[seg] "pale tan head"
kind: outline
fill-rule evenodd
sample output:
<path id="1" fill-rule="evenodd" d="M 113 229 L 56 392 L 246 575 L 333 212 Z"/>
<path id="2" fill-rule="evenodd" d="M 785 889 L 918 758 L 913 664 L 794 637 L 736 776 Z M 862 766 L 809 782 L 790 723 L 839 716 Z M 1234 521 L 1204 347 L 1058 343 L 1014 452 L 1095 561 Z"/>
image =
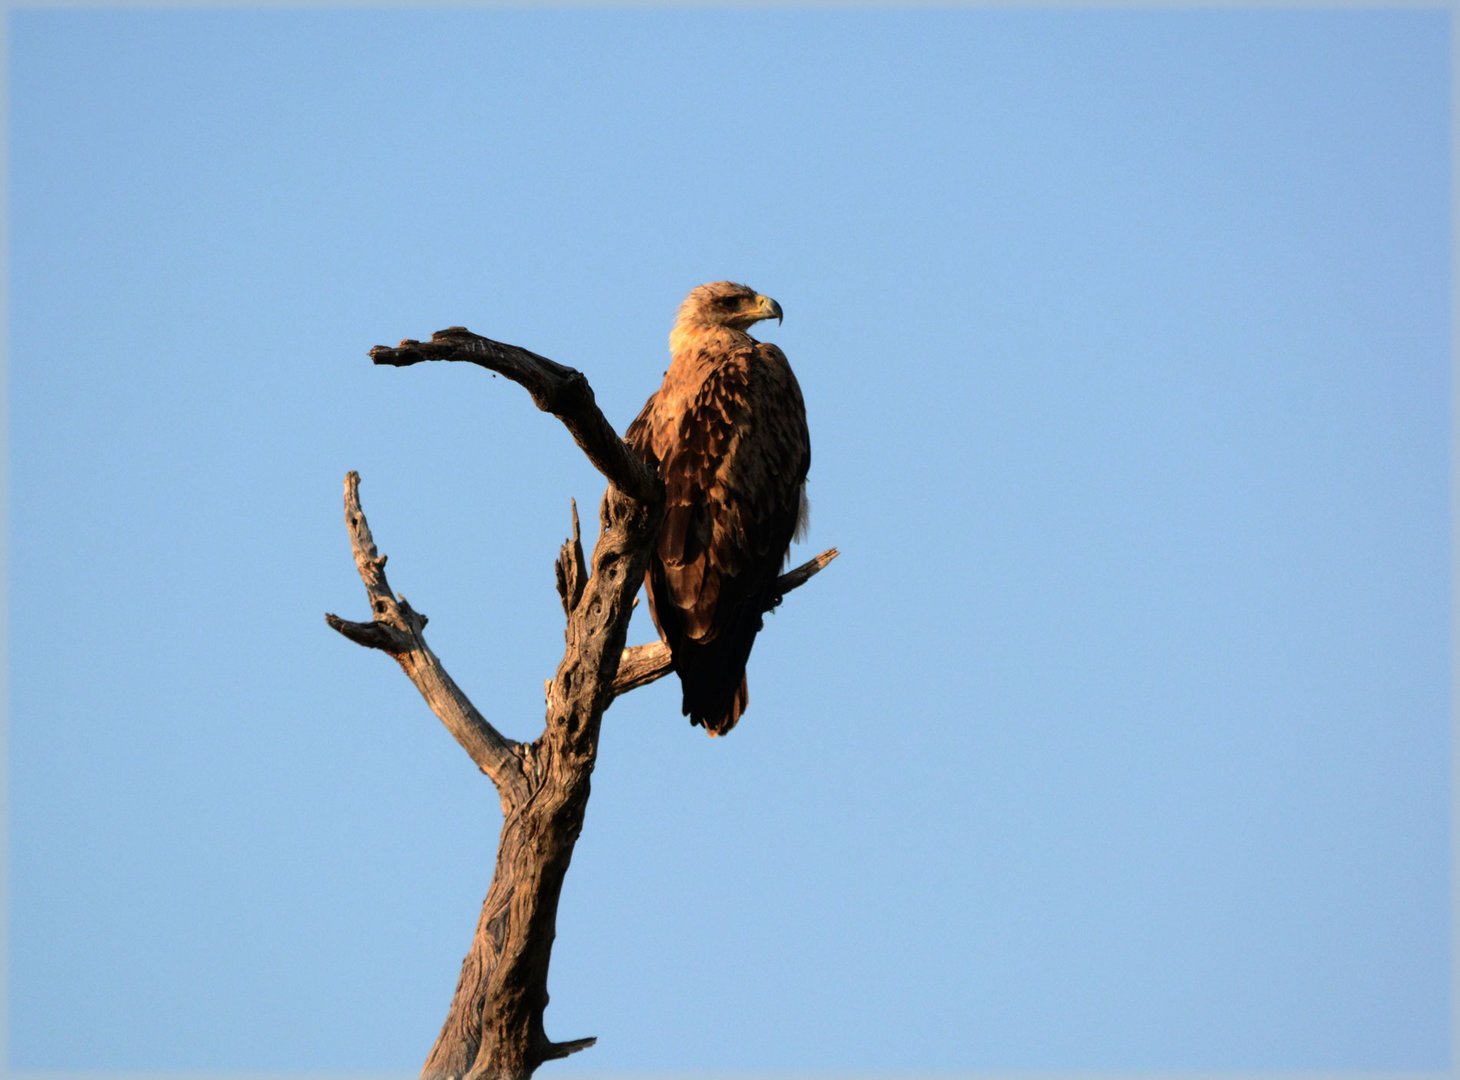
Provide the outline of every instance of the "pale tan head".
<path id="1" fill-rule="evenodd" d="M 769 318 L 782 319 L 782 311 L 778 303 L 745 285 L 726 281 L 703 284 L 691 291 L 680 307 L 675 328 L 676 334 L 686 331 L 692 332 L 721 327 L 743 332 L 756 322 Z"/>

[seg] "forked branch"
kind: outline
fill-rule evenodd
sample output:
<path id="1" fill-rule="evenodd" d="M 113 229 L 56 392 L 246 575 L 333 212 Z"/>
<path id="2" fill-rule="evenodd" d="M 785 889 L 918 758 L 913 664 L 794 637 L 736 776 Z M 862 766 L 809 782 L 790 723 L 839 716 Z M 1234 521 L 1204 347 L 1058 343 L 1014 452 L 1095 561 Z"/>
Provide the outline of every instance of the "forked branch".
<path id="1" fill-rule="evenodd" d="M 397 597 L 390 589 L 385 572 L 387 556 L 378 552 L 359 500 L 359 475 L 351 470 L 345 479 L 345 515 L 355 561 L 369 598 L 373 619 L 369 622 L 354 622 L 326 613 L 327 624 L 357 643 L 392 655 L 432 709 L 470 757 L 498 788 L 505 806 L 525 799 L 527 789 L 521 766 L 521 746 L 500 734 L 482 715 L 455 683 L 423 638 L 427 617 L 411 608 L 404 596 Z"/>

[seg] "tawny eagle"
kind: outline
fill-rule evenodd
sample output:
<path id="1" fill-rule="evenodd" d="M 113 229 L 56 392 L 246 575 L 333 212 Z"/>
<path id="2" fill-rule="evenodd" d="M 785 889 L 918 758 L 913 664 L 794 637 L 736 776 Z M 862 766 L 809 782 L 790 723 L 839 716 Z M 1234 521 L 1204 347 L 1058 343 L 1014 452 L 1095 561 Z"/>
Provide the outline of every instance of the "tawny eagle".
<path id="1" fill-rule="evenodd" d="M 772 589 L 805 514 L 804 488 L 810 462 L 810 445 L 803 396 L 786 358 L 778 346 L 753 339 L 747 329 L 760 320 L 783 315 L 777 302 L 739 283 L 719 282 L 699 286 L 683 301 L 670 337 L 671 362 L 661 386 L 627 430 L 626 442 L 661 475 L 666 491 L 665 515 L 646 577 L 651 614 L 672 655 L 683 689 L 682 711 L 712 736 L 725 734 L 736 725 L 748 702 L 745 668 Z"/>

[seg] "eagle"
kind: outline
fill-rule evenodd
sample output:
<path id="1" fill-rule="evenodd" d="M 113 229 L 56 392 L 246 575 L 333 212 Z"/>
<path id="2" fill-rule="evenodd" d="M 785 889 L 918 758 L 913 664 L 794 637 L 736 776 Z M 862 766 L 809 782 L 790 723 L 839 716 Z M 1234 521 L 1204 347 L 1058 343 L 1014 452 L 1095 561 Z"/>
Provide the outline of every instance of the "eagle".
<path id="1" fill-rule="evenodd" d="M 799 384 L 782 350 L 752 337 L 747 330 L 762 319 L 783 317 L 778 302 L 744 285 L 722 280 L 694 288 L 680 307 L 670 338 L 671 362 L 658 391 L 651 396 L 626 433 L 626 442 L 663 480 L 666 499 L 664 515 L 645 580 L 650 610 L 682 685 L 682 712 L 713 737 L 730 732 L 748 706 L 746 664 L 792 540 L 805 525 L 805 485 L 811 458 L 805 407 Z"/>

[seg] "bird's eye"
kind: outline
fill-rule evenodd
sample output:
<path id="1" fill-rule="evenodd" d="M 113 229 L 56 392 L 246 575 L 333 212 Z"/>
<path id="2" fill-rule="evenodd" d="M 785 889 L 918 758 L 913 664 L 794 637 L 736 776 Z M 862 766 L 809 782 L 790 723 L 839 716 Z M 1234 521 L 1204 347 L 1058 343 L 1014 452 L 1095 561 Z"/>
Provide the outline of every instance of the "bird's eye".
<path id="1" fill-rule="evenodd" d="M 741 298 L 735 294 L 729 296 L 721 297 L 717 302 L 721 307 L 731 311 L 738 306 Z"/>

